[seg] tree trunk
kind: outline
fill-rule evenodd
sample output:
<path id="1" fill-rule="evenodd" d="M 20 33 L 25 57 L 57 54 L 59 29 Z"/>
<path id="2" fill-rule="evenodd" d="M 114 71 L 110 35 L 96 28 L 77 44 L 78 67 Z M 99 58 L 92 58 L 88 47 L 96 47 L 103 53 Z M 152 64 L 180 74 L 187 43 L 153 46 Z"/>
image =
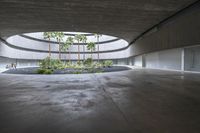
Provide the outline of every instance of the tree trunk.
<path id="1" fill-rule="evenodd" d="M 51 48 L 50 41 L 50 37 L 49 39 L 49 57 L 51 57 Z"/>
<path id="2" fill-rule="evenodd" d="M 85 60 L 85 45 L 83 45 L 83 60 Z"/>
<path id="3" fill-rule="evenodd" d="M 78 43 L 78 61 L 80 61 L 80 49 L 79 40 Z"/>
<path id="4" fill-rule="evenodd" d="M 59 45 L 59 60 L 61 60 L 61 53 L 60 42 Z"/>
<path id="5" fill-rule="evenodd" d="M 93 58 L 92 55 L 92 49 L 91 52 L 91 60 Z"/>
<path id="6" fill-rule="evenodd" d="M 59 60 L 61 60 L 61 52 L 60 45 L 60 41 L 61 40 L 57 39 L 58 40 L 59 50 Z"/>
<path id="7" fill-rule="evenodd" d="M 71 57 L 70 53 L 71 55 L 70 50 L 68 54 L 69 62 L 71 62 Z"/>
<path id="8" fill-rule="evenodd" d="M 98 44 L 97 45 L 98 49 L 97 47 L 98 51 L 98 63 L 99 61 L 99 57 L 100 59 L 99 54 L 99 37 L 97 37 L 98 41 L 97 39 Z"/>

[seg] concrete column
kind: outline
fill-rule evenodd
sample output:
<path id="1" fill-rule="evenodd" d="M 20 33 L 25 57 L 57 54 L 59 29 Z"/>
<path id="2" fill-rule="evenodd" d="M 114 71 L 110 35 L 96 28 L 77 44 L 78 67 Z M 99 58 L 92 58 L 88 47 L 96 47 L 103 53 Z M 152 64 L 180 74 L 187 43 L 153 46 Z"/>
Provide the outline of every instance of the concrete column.
<path id="1" fill-rule="evenodd" d="M 184 71 L 185 69 L 185 50 L 186 49 L 182 48 L 181 57 L 181 71 Z"/>
<path id="2" fill-rule="evenodd" d="M 147 55 L 142 55 L 142 67 L 146 67 L 146 61 L 145 56 Z"/>

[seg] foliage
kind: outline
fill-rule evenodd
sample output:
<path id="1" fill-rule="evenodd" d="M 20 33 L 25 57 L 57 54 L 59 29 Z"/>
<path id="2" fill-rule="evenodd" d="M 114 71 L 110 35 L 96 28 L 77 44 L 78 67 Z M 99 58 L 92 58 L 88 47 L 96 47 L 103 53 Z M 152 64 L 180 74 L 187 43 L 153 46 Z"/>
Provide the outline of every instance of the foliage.
<path id="1" fill-rule="evenodd" d="M 39 74 L 43 74 L 44 73 L 46 69 L 38 69 L 37 72 Z"/>
<path id="2" fill-rule="evenodd" d="M 85 66 L 91 66 L 93 62 L 92 58 L 89 58 L 87 59 L 83 62 Z"/>
<path id="3" fill-rule="evenodd" d="M 70 61 L 66 63 L 65 64 L 65 68 L 73 68 L 74 66 Z"/>
<path id="4" fill-rule="evenodd" d="M 49 57 L 45 58 L 44 60 L 40 61 L 39 66 L 41 67 L 39 68 L 46 69 L 63 69 L 64 67 L 64 65 L 62 61 L 56 59 L 52 59 Z"/>
<path id="5" fill-rule="evenodd" d="M 95 63 L 94 64 L 95 68 L 101 68 L 103 66 L 102 63 L 97 62 Z"/>
<path id="6" fill-rule="evenodd" d="M 94 72 L 97 73 L 103 73 L 103 71 L 99 69 L 98 69 Z"/>
<path id="7" fill-rule="evenodd" d="M 44 32 L 43 35 L 44 39 L 48 39 L 50 42 L 51 38 L 54 38 L 54 33 L 52 32 Z M 51 55 L 51 46 L 49 41 L 49 58 Z"/>
<path id="8" fill-rule="evenodd" d="M 39 74 L 52 74 L 53 72 L 53 70 L 49 69 L 38 69 L 37 72 Z"/>
<path id="9" fill-rule="evenodd" d="M 99 39 L 102 35 L 102 34 L 95 33 L 95 35 L 94 33 L 95 38 Z"/>
<path id="10" fill-rule="evenodd" d="M 47 39 L 54 38 L 54 32 L 44 32 L 43 35 L 44 39 Z"/>
<path id="11" fill-rule="evenodd" d="M 69 68 L 74 70 L 73 74 L 78 74 L 87 72 L 92 73 L 101 73 L 102 71 L 102 67 L 111 67 L 113 65 L 113 61 L 112 60 L 108 60 L 101 62 L 103 63 L 95 62 L 90 58 L 86 59 L 83 63 L 82 61 L 78 61 L 75 63 L 73 63 L 69 62 L 65 63 L 57 59 L 52 59 L 49 57 L 48 57 L 41 61 L 40 62 L 40 67 L 37 71 L 38 74 L 52 74 L 54 70 L 59 70 Z"/>
<path id="12" fill-rule="evenodd" d="M 50 56 L 42 60 L 39 64 L 40 68 L 37 72 L 41 74 L 52 74 L 54 70 L 58 69 L 62 69 L 71 68 L 75 70 L 74 74 L 75 73 L 78 74 L 82 73 L 86 71 L 92 73 L 97 72 L 101 72 L 102 69 L 100 68 L 105 67 L 111 67 L 113 64 L 112 60 L 108 60 L 104 61 L 101 63 L 99 61 L 99 45 L 98 46 L 98 62 L 94 62 L 92 58 L 92 53 L 92 52 L 96 50 L 96 44 L 93 42 L 91 42 L 87 43 L 87 49 L 91 51 L 91 57 L 83 61 L 80 61 L 80 42 L 85 43 L 87 42 L 87 38 L 85 35 L 81 34 L 74 35 L 76 36 L 74 37 L 68 37 L 62 44 L 61 42 L 64 38 L 64 32 L 45 32 L 43 33 L 44 39 L 49 39 L 54 38 L 58 41 L 59 47 L 59 59 L 51 59 Z M 71 63 L 70 58 L 70 50 L 69 53 L 69 61 L 68 63 L 64 63 L 60 60 L 61 56 L 61 49 L 62 51 L 66 51 L 74 44 L 74 40 L 78 42 L 78 61 L 75 63 Z M 99 40 L 99 38 L 103 35 L 99 34 L 95 34 L 95 36 L 97 39 L 97 44 L 99 44 Z M 83 47 L 83 51 L 84 53 L 85 48 L 84 44 Z M 50 46 L 49 48 L 49 56 L 50 54 Z M 85 55 L 84 58 L 85 59 Z"/>
<path id="13" fill-rule="evenodd" d="M 74 74 L 81 74 L 83 72 L 79 71 L 75 71 L 75 72 L 72 73 Z"/>
<path id="14" fill-rule="evenodd" d="M 97 49 L 98 61 L 99 62 L 100 55 L 99 52 L 99 38 L 102 37 L 102 34 L 95 33 L 94 36 L 95 34 L 95 38 L 97 38 Z"/>
<path id="15" fill-rule="evenodd" d="M 52 32 L 52 37 L 58 40 L 59 42 L 63 40 L 64 36 L 64 32 Z"/>
<path id="16" fill-rule="evenodd" d="M 88 38 L 84 35 L 82 35 L 80 36 L 80 40 L 82 43 L 86 43 L 87 39 Z"/>
<path id="17" fill-rule="evenodd" d="M 84 35 L 78 34 L 76 34 L 74 38 L 74 41 L 75 39 L 78 43 L 78 61 L 80 61 L 80 44 L 79 43 L 81 42 L 86 43 L 87 39 L 88 38 Z M 83 46 L 83 53 L 84 51 L 84 44 Z"/>
<path id="18" fill-rule="evenodd" d="M 84 65 L 82 61 L 78 61 L 76 64 L 75 63 L 73 68 L 76 69 L 84 69 Z"/>
<path id="19" fill-rule="evenodd" d="M 95 50 L 95 43 L 93 42 L 89 42 L 87 45 L 87 49 L 92 51 Z"/>
<path id="20" fill-rule="evenodd" d="M 74 38 L 72 37 L 68 37 L 64 43 L 62 45 L 61 50 L 66 51 L 72 46 L 74 42 Z"/>
<path id="21" fill-rule="evenodd" d="M 45 69 L 50 69 L 51 67 L 51 61 L 50 57 L 48 57 L 39 62 L 39 64 L 40 68 Z"/>
<path id="22" fill-rule="evenodd" d="M 75 39 L 78 43 L 81 42 L 85 43 L 87 41 L 87 37 L 84 35 L 79 34 L 75 35 L 74 39 Z"/>
<path id="23" fill-rule="evenodd" d="M 59 60 L 61 60 L 61 43 L 59 42 L 63 41 L 64 36 L 64 32 L 53 32 L 53 37 L 56 38 L 57 41 L 59 46 L 58 48 L 60 49 L 58 49 L 59 53 Z"/>
<path id="24" fill-rule="evenodd" d="M 111 67 L 113 65 L 113 61 L 111 60 L 105 60 L 107 61 L 103 61 L 103 66 L 106 67 Z"/>

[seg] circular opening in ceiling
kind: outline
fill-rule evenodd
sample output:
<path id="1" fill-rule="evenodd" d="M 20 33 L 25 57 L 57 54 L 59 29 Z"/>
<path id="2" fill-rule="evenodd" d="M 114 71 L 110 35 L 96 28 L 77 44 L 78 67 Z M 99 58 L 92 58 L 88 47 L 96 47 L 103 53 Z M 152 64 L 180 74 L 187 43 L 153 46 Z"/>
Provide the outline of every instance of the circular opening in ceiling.
<path id="1" fill-rule="evenodd" d="M 36 72 L 34 68 L 30 69 L 31 73 L 49 74 L 54 73 L 54 74 L 77 73 L 85 73 L 104 72 L 124 70 L 126 68 L 118 68 L 117 66 L 113 67 L 113 61 L 109 59 L 110 60 L 103 59 L 104 54 L 125 50 L 128 46 L 128 42 L 122 39 L 112 36 L 92 33 L 76 32 L 37 32 L 33 33 L 28 33 L 17 35 L 12 36 L 6 39 L 7 43 L 16 49 L 31 52 L 32 55 L 27 54 L 27 56 L 35 56 L 34 54 L 38 54 L 42 53 L 40 62 Z"/>
<path id="2" fill-rule="evenodd" d="M 34 33 L 28 33 L 17 35 L 12 36 L 8 38 L 6 40 L 8 44 L 16 49 L 28 51 L 38 52 L 45 53 L 49 53 L 49 46 L 50 44 L 52 54 L 59 54 L 59 49 L 59 45 L 62 47 L 66 41 L 73 40 L 73 45 L 69 45 L 71 46 L 66 50 L 64 50 L 60 51 L 62 53 L 66 53 L 71 52 L 71 54 L 76 54 L 80 51 L 80 54 L 99 53 L 103 54 L 104 53 L 114 52 L 123 50 L 128 47 L 128 42 L 120 38 L 108 35 L 90 33 L 78 32 L 36 32 Z M 93 42 L 91 43 L 95 43 L 95 49 L 93 50 L 88 50 L 87 45 L 87 44 Z M 78 46 L 81 47 L 81 46 L 83 47 L 78 49 L 77 45 Z M 53 33 L 59 33 L 56 35 Z M 53 56 L 52 58 L 57 58 Z M 78 40 L 76 39 L 81 38 Z"/>

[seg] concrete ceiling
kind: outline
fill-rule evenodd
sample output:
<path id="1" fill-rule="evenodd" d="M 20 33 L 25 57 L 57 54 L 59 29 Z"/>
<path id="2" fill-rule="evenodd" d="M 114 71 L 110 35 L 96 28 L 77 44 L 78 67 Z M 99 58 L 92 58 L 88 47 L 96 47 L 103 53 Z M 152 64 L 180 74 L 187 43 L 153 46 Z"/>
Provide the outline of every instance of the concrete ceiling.
<path id="1" fill-rule="evenodd" d="M 1 36 L 8 36 L 16 34 L 31 32 L 48 31 L 66 31 L 89 32 L 93 32 L 111 35 L 126 39 L 129 43 L 142 33 L 151 27 L 156 24 L 196 1 L 197 0 L 37 0 L 0 0 L 0 32 Z"/>

